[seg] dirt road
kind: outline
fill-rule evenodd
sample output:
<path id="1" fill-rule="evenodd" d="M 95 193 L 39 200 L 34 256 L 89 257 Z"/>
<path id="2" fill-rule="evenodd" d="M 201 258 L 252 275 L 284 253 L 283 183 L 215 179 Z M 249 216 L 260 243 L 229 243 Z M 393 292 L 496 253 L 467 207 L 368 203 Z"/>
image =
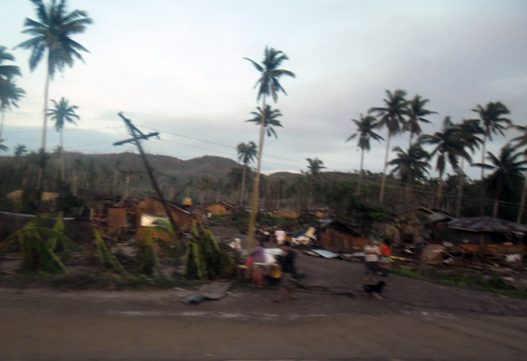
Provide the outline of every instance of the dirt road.
<path id="1" fill-rule="evenodd" d="M 390 286 L 383 300 L 372 299 L 358 292 L 355 282 L 360 276 L 360 266 L 342 262 L 300 257 L 300 268 L 306 275 L 304 282 L 312 290 L 300 293 L 298 299 L 276 304 L 271 301 L 274 291 L 237 287 L 224 299 L 195 306 L 184 305 L 181 301 L 183 290 L 141 291 L 73 291 L 0 289 L 0 323 L 3 327 L 0 342 L 0 360 L 101 360 L 375 360 L 524 360 L 527 353 L 527 319 L 525 315 L 527 302 L 495 296 L 479 292 L 441 286 L 426 282 L 390 276 L 388 280 Z M 336 295 L 346 289 L 354 293 L 353 297 Z"/>

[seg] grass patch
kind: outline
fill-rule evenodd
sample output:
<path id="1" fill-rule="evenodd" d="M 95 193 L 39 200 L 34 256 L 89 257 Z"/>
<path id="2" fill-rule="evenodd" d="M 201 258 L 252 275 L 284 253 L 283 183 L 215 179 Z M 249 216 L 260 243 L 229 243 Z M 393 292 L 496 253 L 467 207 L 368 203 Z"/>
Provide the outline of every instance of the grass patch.
<path id="1" fill-rule="evenodd" d="M 519 289 L 503 278 L 501 275 L 494 273 L 489 274 L 475 273 L 468 270 L 452 268 L 453 269 L 441 269 L 428 266 L 425 274 L 421 273 L 417 268 L 409 266 L 400 266 L 393 268 L 391 272 L 399 276 L 436 282 L 441 284 L 456 287 L 473 289 L 490 292 L 506 296 L 518 298 L 527 299 L 527 289 L 523 288 Z"/>
<path id="2" fill-rule="evenodd" d="M 0 287 L 20 288 L 45 287 L 61 289 L 76 290 L 96 289 L 103 290 L 136 289 L 165 289 L 175 287 L 191 287 L 200 283 L 177 278 L 141 275 L 120 274 L 112 273 L 95 273 L 81 272 L 58 275 L 36 274 L 21 274 L 4 276 L 0 276 Z"/>

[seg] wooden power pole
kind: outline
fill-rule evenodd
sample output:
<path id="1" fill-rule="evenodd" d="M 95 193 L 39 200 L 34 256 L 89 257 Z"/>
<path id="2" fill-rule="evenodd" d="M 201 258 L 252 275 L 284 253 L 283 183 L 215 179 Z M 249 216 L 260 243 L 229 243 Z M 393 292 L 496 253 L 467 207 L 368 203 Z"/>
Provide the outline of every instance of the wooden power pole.
<path id="1" fill-rule="evenodd" d="M 170 223 L 173 228 L 175 233 L 178 234 L 180 230 L 173 217 L 168 204 L 163 195 L 155 177 L 153 173 L 153 169 L 150 165 L 147 159 L 141 144 L 140 140 L 146 140 L 153 136 L 159 137 L 159 132 L 153 132 L 148 134 L 144 134 L 137 128 L 133 125 L 131 120 L 125 117 L 122 113 L 118 113 L 125 123 L 132 138 L 114 143 L 114 146 L 122 145 L 128 143 L 134 143 L 137 147 L 143 160 L 146 170 L 151 181 L 153 187 L 164 208 Z"/>

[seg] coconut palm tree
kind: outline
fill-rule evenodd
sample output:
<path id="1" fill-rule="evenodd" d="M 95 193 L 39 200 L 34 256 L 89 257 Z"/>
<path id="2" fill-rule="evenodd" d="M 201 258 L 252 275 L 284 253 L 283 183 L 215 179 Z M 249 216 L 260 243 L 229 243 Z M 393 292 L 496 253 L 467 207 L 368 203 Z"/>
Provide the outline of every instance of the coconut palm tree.
<path id="1" fill-rule="evenodd" d="M 51 0 L 46 4 L 41 0 L 31 0 L 35 7 L 37 21 L 26 17 L 23 33 L 30 35 L 30 39 L 21 43 L 17 47 L 31 50 L 31 55 L 29 61 L 30 71 L 34 70 L 46 55 L 46 73 L 43 115 L 42 143 L 41 148 L 43 159 L 46 147 L 49 85 L 57 71 L 61 72 L 67 67 L 72 67 L 75 59 L 83 61 L 81 52 L 89 52 L 82 45 L 72 39 L 73 35 L 83 33 L 92 20 L 85 11 L 77 10 L 67 13 L 66 0 Z M 42 160 L 36 187 L 40 189 L 45 162 Z"/>
<path id="2" fill-rule="evenodd" d="M 527 158 L 527 126 L 521 126 L 515 125 L 514 127 L 522 133 L 518 136 L 512 139 L 511 142 L 514 146 L 518 148 L 523 149 L 525 157 Z M 523 212 L 525 204 L 527 193 L 527 178 L 525 176 L 524 185 L 521 196 L 517 219 L 517 223 L 521 223 L 523 216 Z"/>
<path id="3" fill-rule="evenodd" d="M 428 110 L 425 107 L 429 100 L 430 99 L 424 99 L 419 95 L 415 95 L 413 99 L 409 100 L 407 104 L 407 118 L 404 124 L 404 130 L 410 132 L 409 141 L 409 147 L 411 147 L 413 143 L 413 138 L 415 135 L 419 136 L 422 132 L 422 130 L 419 123 L 431 123 L 425 117 L 432 114 L 437 114 L 437 112 Z"/>
<path id="4" fill-rule="evenodd" d="M 14 61 L 14 56 L 7 52 L 7 48 L 3 46 L 0 46 L 0 79 L 4 80 L 7 79 L 11 79 L 17 76 L 21 75 L 19 67 L 15 65 L 2 64 L 7 61 Z"/>
<path id="5" fill-rule="evenodd" d="M 308 206 L 310 209 L 313 202 L 315 190 L 315 186 L 317 182 L 322 169 L 327 168 L 323 165 L 323 161 L 317 158 L 306 158 L 308 165 L 308 169 L 306 174 L 308 178 L 309 191 Z"/>
<path id="6" fill-rule="evenodd" d="M 66 123 L 76 124 L 76 120 L 80 119 L 76 112 L 78 107 L 74 105 L 70 105 L 68 100 L 62 97 L 59 102 L 51 100 L 55 108 L 48 110 L 47 114 L 55 123 L 55 127 L 56 131 L 60 133 L 60 158 L 61 168 L 60 172 L 61 176 L 61 180 L 64 181 L 64 158 L 63 135 L 63 130 Z"/>
<path id="7" fill-rule="evenodd" d="M 358 194 L 361 195 L 362 180 L 363 174 L 364 156 L 364 152 L 370 150 L 370 140 L 373 139 L 377 141 L 382 141 L 385 139 L 378 134 L 374 130 L 380 126 L 375 117 L 371 115 L 364 116 L 361 113 L 359 119 L 354 119 L 350 120 L 357 126 L 357 131 L 353 134 L 348 137 L 346 141 L 347 142 L 356 138 L 358 138 L 357 146 L 361 149 L 360 173 L 359 175 Z"/>
<path id="8" fill-rule="evenodd" d="M 499 102 L 490 102 L 484 107 L 478 104 L 472 111 L 477 113 L 479 116 L 479 120 L 485 132 L 483 139 L 481 158 L 481 163 L 485 165 L 486 144 L 487 138 L 492 140 L 492 134 L 499 134 L 504 135 L 504 130 L 508 128 L 511 124 L 511 120 L 504 116 L 510 113 L 509 109 L 505 105 L 498 101 Z M 483 188 L 481 188 L 480 199 L 480 212 L 483 216 L 484 208 L 484 197 Z M 483 181 L 485 177 L 485 167 L 481 167 L 481 180 Z"/>
<path id="9" fill-rule="evenodd" d="M 22 144 L 17 144 L 14 148 L 14 155 L 16 158 L 20 157 L 28 152 L 28 150 L 26 146 Z"/>
<path id="10" fill-rule="evenodd" d="M 278 98 L 278 93 L 282 92 L 287 95 L 285 90 L 280 83 L 280 79 L 285 76 L 295 77 L 294 73 L 288 70 L 280 69 L 281 64 L 288 59 L 287 55 L 283 52 L 266 46 L 264 53 L 264 57 L 262 63 L 260 64 L 253 60 L 248 58 L 244 58 L 253 64 L 253 65 L 260 74 L 260 78 L 256 82 L 255 87 L 258 87 L 257 100 L 262 102 L 259 110 L 266 109 L 266 100 L 270 96 L 276 104 Z M 249 240 L 249 247 L 252 247 L 255 241 L 255 235 L 256 217 L 258 209 L 259 199 L 259 188 L 261 164 L 265 131 L 265 121 L 263 117 L 267 114 L 263 111 L 260 111 L 261 118 L 260 123 L 258 150 L 256 174 L 253 185 L 251 201 L 251 213 L 250 213 L 248 234 Z"/>
<path id="11" fill-rule="evenodd" d="M 241 185 L 240 196 L 240 206 L 243 207 L 244 203 L 244 197 L 246 177 L 248 165 L 253 162 L 257 154 L 257 148 L 254 142 L 251 141 L 247 143 L 239 143 L 237 146 L 238 160 L 244 165 L 243 169 Z"/>
<path id="12" fill-rule="evenodd" d="M 382 107 L 374 107 L 369 110 L 369 113 L 375 113 L 380 117 L 379 121 L 380 125 L 387 128 L 387 136 L 385 156 L 383 174 L 379 198 L 379 202 L 382 204 L 384 199 L 387 165 L 388 167 L 388 159 L 390 147 L 390 142 L 392 137 L 402 132 L 405 121 L 405 117 L 408 113 L 407 102 L 405 98 L 406 94 L 406 91 L 398 89 L 393 92 L 386 90 L 387 97 L 383 100 L 386 106 Z"/>
<path id="13" fill-rule="evenodd" d="M 0 139 L 0 151 L 7 151 L 9 148 L 3 144 L 2 144 L 4 141 L 4 139 Z"/>
<path id="14" fill-rule="evenodd" d="M 512 192 L 514 189 L 514 183 L 523 178 L 522 172 L 527 171 L 527 160 L 521 159 L 524 155 L 523 152 L 517 152 L 515 148 L 511 147 L 510 145 L 506 145 L 501 149 L 499 157 L 496 157 L 492 152 L 487 152 L 487 158 L 491 164 L 481 163 L 472 164 L 475 166 L 482 167 L 494 171 L 485 181 L 486 186 L 488 191 L 494 194 L 493 216 L 496 217 L 498 215 L 499 201 L 503 192 Z"/>
<path id="15" fill-rule="evenodd" d="M 323 161 L 317 158 L 311 159 L 313 158 L 305 158 L 308 162 L 308 174 L 315 176 L 321 173 L 321 170 L 327 168 L 323 165 Z"/>
<path id="16" fill-rule="evenodd" d="M 402 182 L 405 186 L 405 195 L 406 201 L 408 201 L 410 185 L 420 181 L 424 181 L 429 173 L 428 169 L 430 166 L 429 161 L 429 154 L 422 148 L 420 144 L 414 144 L 406 151 L 399 147 L 394 147 L 393 149 L 396 153 L 396 157 L 387 164 L 394 167 L 391 172 L 391 174 L 397 174 Z"/>
<path id="17" fill-rule="evenodd" d="M 268 137 L 274 136 L 277 140 L 278 137 L 276 132 L 273 127 L 283 127 L 279 119 L 282 115 L 279 109 L 272 109 L 270 105 L 266 105 L 264 109 L 260 107 L 256 107 L 257 111 L 251 112 L 252 117 L 245 122 L 251 122 L 261 127 L 263 124 L 264 134 L 266 133 Z M 263 138 L 262 140 L 262 147 L 263 145 Z M 261 152 L 260 148 L 258 153 Z"/>
<path id="18" fill-rule="evenodd" d="M 7 52 L 5 47 L 0 46 L 0 110 L 1 114 L 0 125 L 0 139 L 2 138 L 3 128 L 6 111 L 14 107 L 18 107 L 17 103 L 25 93 L 22 89 L 17 86 L 14 80 L 15 77 L 21 74 L 18 66 L 14 65 L 10 65 L 2 64 L 6 61 L 14 61 L 14 57 L 9 53 Z"/>
<path id="19" fill-rule="evenodd" d="M 475 150 L 479 149 L 479 148 L 483 141 L 482 136 L 484 135 L 484 131 L 477 119 L 464 119 L 461 124 L 454 125 L 458 127 L 461 133 L 461 138 L 464 143 L 465 148 L 469 149 L 471 154 L 473 154 Z M 457 201 L 456 208 L 456 217 L 460 217 L 463 194 L 464 184 L 465 179 L 464 164 L 464 160 L 465 159 L 461 158 L 460 167 L 458 167 L 459 184 L 458 187 L 459 188 Z"/>
<path id="20" fill-rule="evenodd" d="M 481 163 L 485 165 L 486 145 L 487 139 L 492 140 L 492 134 L 499 134 L 504 135 L 504 131 L 511 125 L 511 120 L 504 116 L 510 114 L 509 110 L 505 105 L 498 101 L 499 102 L 490 102 L 484 107 L 478 104 L 472 111 L 477 113 L 479 116 L 479 120 L 484 130 L 481 158 Z M 485 167 L 481 167 L 481 179 L 483 179 Z"/>
<path id="21" fill-rule="evenodd" d="M 446 116 L 444 120 L 442 129 L 432 135 L 422 135 L 419 139 L 420 144 L 429 144 L 435 147 L 433 149 L 430 153 L 430 157 L 437 155 L 436 168 L 439 174 L 439 183 L 437 193 L 437 207 L 441 206 L 441 202 L 443 182 L 443 175 L 448 161 L 453 170 L 458 171 L 459 165 L 459 157 L 471 162 L 471 157 L 465 148 L 465 144 L 463 140 L 462 131 L 451 122 L 450 117 Z"/>
<path id="22" fill-rule="evenodd" d="M 0 79 L 0 110 L 1 114 L 0 123 L 0 139 L 2 136 L 5 117 L 6 112 L 14 107 L 18 107 L 18 101 L 25 95 L 25 91 L 17 86 L 13 79 Z"/>

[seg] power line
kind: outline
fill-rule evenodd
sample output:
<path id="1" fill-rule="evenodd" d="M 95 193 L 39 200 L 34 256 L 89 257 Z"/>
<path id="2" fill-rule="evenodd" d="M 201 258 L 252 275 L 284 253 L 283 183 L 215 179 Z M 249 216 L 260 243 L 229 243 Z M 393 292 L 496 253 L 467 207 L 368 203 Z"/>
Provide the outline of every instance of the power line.
<path id="1" fill-rule="evenodd" d="M 228 148 L 232 150 L 236 148 L 234 146 L 221 143 L 207 140 L 189 136 L 181 134 L 155 128 L 148 127 L 140 124 L 137 124 L 140 126 L 144 128 L 149 130 L 153 130 L 171 135 L 188 139 L 206 143 Z M 280 159 L 297 163 L 300 161 L 287 158 L 270 154 L 266 154 L 267 156 Z"/>

